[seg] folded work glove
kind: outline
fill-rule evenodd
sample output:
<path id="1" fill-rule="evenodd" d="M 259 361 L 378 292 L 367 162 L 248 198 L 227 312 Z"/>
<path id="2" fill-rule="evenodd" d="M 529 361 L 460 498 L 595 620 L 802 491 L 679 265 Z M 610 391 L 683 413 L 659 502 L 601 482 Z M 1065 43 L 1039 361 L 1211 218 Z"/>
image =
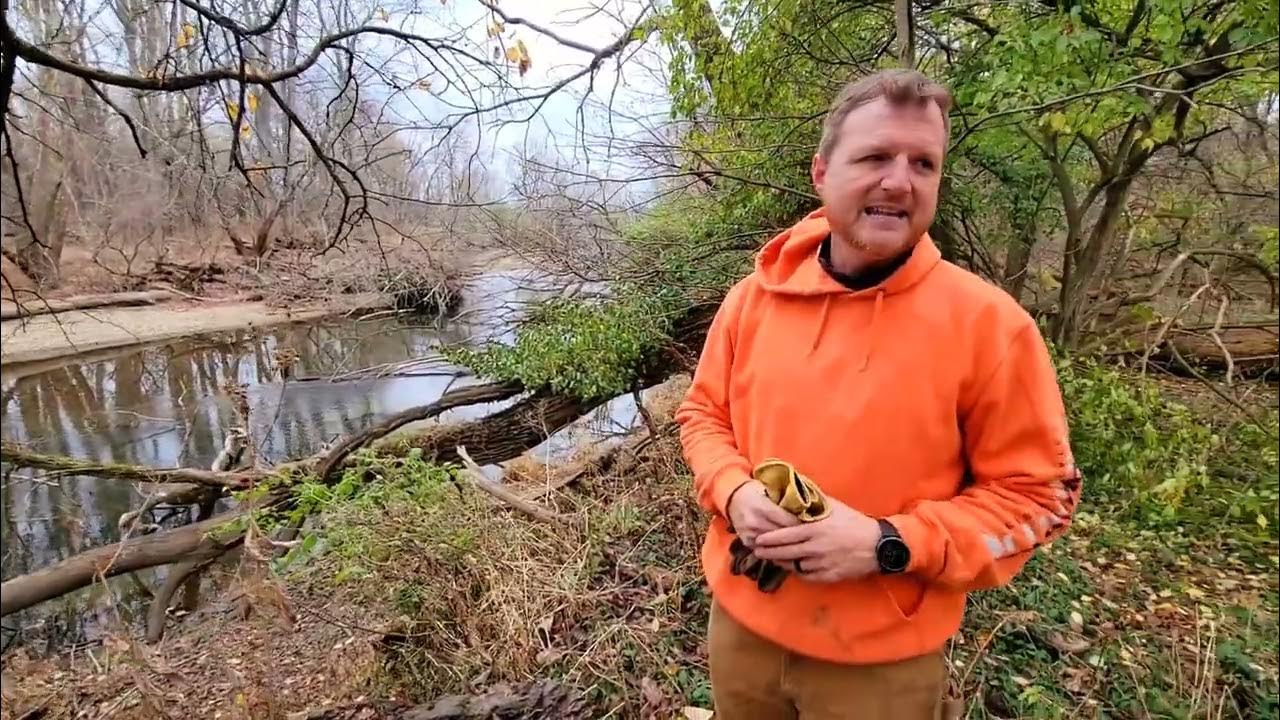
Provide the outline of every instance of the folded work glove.
<path id="1" fill-rule="evenodd" d="M 782 460 L 770 459 L 758 464 L 753 472 L 753 477 L 764 485 L 766 496 L 773 502 L 803 522 L 814 522 L 830 515 L 830 507 L 819 487 L 801 474 L 790 464 Z M 775 563 L 757 558 L 752 553 L 739 538 L 735 538 L 729 547 L 732 558 L 731 572 L 736 575 L 743 575 L 755 581 L 762 592 L 771 593 L 777 590 L 790 572 Z"/>

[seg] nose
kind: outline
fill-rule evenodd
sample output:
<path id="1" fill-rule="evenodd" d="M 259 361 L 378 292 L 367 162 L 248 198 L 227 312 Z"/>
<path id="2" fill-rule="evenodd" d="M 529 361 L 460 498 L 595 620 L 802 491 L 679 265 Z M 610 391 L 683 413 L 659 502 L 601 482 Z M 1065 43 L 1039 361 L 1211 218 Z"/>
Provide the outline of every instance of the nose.
<path id="1" fill-rule="evenodd" d="M 910 188 L 907 158 L 903 155 L 899 155 L 886 167 L 880 183 L 881 189 L 887 192 L 907 192 Z"/>

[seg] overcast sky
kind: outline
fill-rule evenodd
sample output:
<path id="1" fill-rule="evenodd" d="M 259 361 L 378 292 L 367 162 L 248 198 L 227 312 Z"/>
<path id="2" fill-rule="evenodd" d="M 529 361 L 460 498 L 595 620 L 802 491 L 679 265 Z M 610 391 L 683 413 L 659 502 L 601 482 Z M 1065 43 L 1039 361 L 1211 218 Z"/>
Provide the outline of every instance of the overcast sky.
<path id="1" fill-rule="evenodd" d="M 586 77 L 579 78 L 552 96 L 530 121 L 497 126 L 500 118 L 528 118 L 534 107 L 526 103 L 512 108 L 508 114 L 487 116 L 479 144 L 482 155 L 494 159 L 493 173 L 502 173 L 502 157 L 515 153 L 557 154 L 580 171 L 609 174 L 612 165 L 598 136 L 635 134 L 641 130 L 626 117 L 659 116 L 667 112 L 665 77 L 665 54 L 654 35 L 642 47 L 638 44 L 603 63 L 592 82 Z M 636 0 L 543 0 L 515 3 L 508 0 L 499 6 L 512 16 L 518 16 L 571 41 L 595 48 L 604 48 L 628 30 L 648 5 Z M 528 73 L 513 81 L 528 92 L 539 92 L 584 69 L 593 55 L 520 25 L 507 25 L 503 37 L 508 44 L 520 38 L 525 44 L 532 62 Z M 438 17 L 431 11 L 415 14 L 415 25 L 445 22 L 471 29 L 467 35 L 491 48 L 493 44 L 484 33 L 491 14 L 475 0 L 446 0 Z"/>

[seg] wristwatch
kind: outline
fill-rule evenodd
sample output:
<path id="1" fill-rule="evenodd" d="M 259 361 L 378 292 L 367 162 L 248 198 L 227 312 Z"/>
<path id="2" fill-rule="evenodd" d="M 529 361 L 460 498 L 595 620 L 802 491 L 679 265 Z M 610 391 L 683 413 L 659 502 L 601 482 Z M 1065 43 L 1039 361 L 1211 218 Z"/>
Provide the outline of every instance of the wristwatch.
<path id="1" fill-rule="evenodd" d="M 876 547 L 876 556 L 881 572 L 885 574 L 895 574 L 904 572 L 908 567 L 910 560 L 910 550 L 898 531 L 890 522 L 884 519 L 878 519 L 881 535 Z"/>

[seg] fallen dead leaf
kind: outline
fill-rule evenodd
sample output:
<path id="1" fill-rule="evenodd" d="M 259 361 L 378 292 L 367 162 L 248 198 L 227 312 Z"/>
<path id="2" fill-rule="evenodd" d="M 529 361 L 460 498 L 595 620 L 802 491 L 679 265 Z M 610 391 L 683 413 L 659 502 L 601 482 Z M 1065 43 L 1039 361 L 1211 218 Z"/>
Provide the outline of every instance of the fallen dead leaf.
<path id="1" fill-rule="evenodd" d="M 687 706 L 682 709 L 682 716 L 687 720 L 711 720 L 714 716 L 713 711 L 692 706 Z"/>
<path id="2" fill-rule="evenodd" d="M 1069 667 L 1064 670 L 1065 678 L 1063 682 L 1063 686 L 1067 691 L 1078 695 L 1087 693 L 1092 675 L 1090 671 L 1084 668 Z"/>
<path id="3" fill-rule="evenodd" d="M 553 613 L 543 617 L 538 623 L 537 628 L 539 632 L 539 636 L 545 645 L 549 646 L 551 643 L 551 632 L 554 621 Z"/>
<path id="4" fill-rule="evenodd" d="M 564 651 L 554 648 L 547 648 L 538 652 L 535 657 L 535 661 L 540 665 L 545 666 L 549 665 L 560 659 L 563 655 Z"/>
<path id="5" fill-rule="evenodd" d="M 652 707 L 661 706 L 665 700 L 664 695 L 655 681 L 649 677 L 644 677 L 641 682 L 641 693 L 644 700 L 645 704 Z"/>
<path id="6" fill-rule="evenodd" d="M 1074 632 L 1079 633 L 1083 631 L 1084 621 L 1083 616 L 1078 611 L 1071 611 L 1069 618 L 1069 625 Z"/>
<path id="7" fill-rule="evenodd" d="M 1047 641 L 1055 648 L 1064 653 L 1073 654 L 1082 652 L 1090 648 L 1091 644 L 1089 640 L 1078 634 L 1073 633 L 1069 635 L 1064 633 L 1053 631 L 1047 637 Z"/>

